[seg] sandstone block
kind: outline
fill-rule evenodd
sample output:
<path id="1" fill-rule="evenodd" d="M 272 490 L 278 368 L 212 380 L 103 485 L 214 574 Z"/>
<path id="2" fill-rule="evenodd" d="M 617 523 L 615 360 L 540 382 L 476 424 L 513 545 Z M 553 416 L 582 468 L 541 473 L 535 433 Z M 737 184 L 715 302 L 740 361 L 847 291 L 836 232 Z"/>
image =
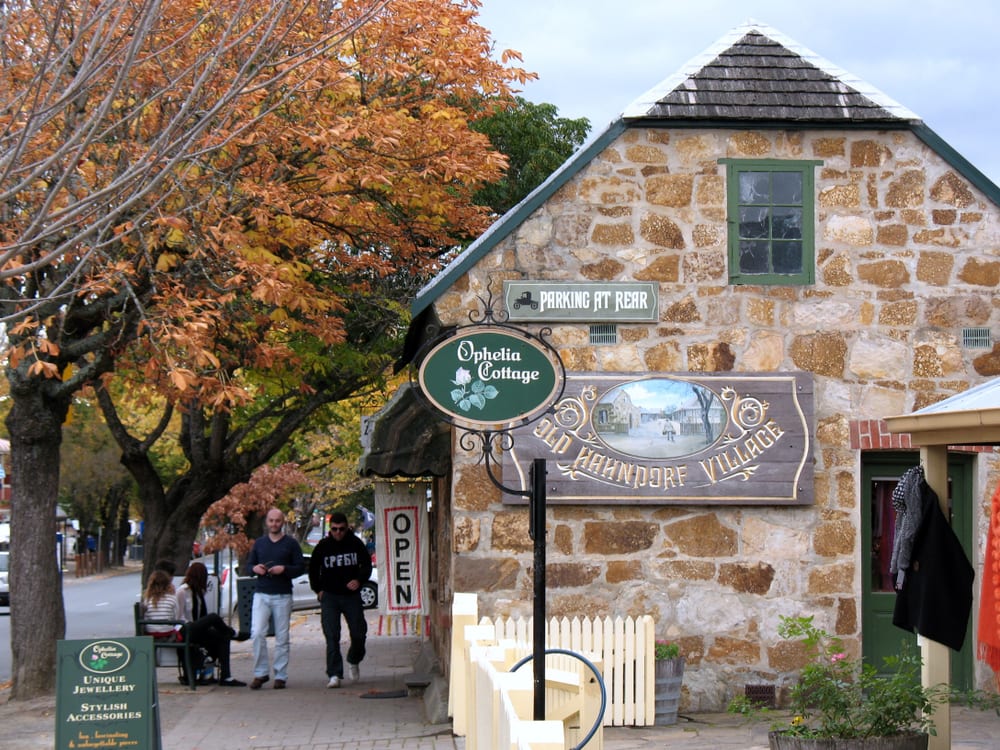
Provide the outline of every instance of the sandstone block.
<path id="1" fill-rule="evenodd" d="M 835 557 L 839 555 L 852 555 L 855 547 L 855 541 L 858 532 L 853 523 L 845 519 L 822 522 L 816 529 L 813 542 L 816 553 L 823 557 Z"/>
<path id="2" fill-rule="evenodd" d="M 694 344 L 687 349 L 688 370 L 695 372 L 727 372 L 732 370 L 735 360 L 735 356 L 727 343 L 719 342 L 714 344 Z"/>
<path id="3" fill-rule="evenodd" d="M 853 168 L 866 167 L 881 167 L 891 158 L 891 153 L 887 147 L 878 141 L 870 140 L 858 140 L 851 143 L 850 152 L 850 163 Z"/>
<path id="4" fill-rule="evenodd" d="M 830 565 L 818 566 L 810 571 L 808 577 L 808 592 L 814 595 L 829 594 L 852 595 L 853 589 L 854 565 L 850 563 L 835 563 Z"/>
<path id="5" fill-rule="evenodd" d="M 741 593 L 764 595 L 769 591 L 775 575 L 775 569 L 770 565 L 761 561 L 755 564 L 749 563 L 724 563 L 720 566 L 719 575 L 719 583 Z"/>
<path id="6" fill-rule="evenodd" d="M 821 275 L 823 280 L 826 285 L 836 287 L 845 287 L 854 283 L 850 258 L 845 254 L 838 254 L 833 256 L 825 263 L 820 266 Z"/>
<path id="7" fill-rule="evenodd" d="M 829 218 L 824 227 L 823 237 L 828 241 L 844 243 L 853 246 L 861 247 L 873 244 L 875 236 L 874 228 L 869 220 L 860 216 L 844 216 L 836 215 Z"/>
<path id="8" fill-rule="evenodd" d="M 664 561 L 657 565 L 657 572 L 661 578 L 667 581 L 706 581 L 711 580 L 715 577 L 716 567 L 713 562 L 707 562 L 687 560 Z"/>
<path id="9" fill-rule="evenodd" d="M 592 583 L 600 576 L 600 566 L 593 563 L 575 563 L 550 563 L 546 565 L 546 587 L 563 588 L 586 586 Z"/>
<path id="10" fill-rule="evenodd" d="M 625 157 L 630 161 L 638 163 L 651 164 L 664 164 L 667 162 L 666 153 L 659 147 L 652 145 L 647 145 L 638 144 L 628 146 L 625 151 Z"/>
<path id="11" fill-rule="evenodd" d="M 479 546 L 480 536 L 480 524 L 479 520 L 464 516 L 456 518 L 454 522 L 453 535 L 453 550 L 457 553 L 469 552 L 474 550 Z"/>
<path id="12" fill-rule="evenodd" d="M 820 206 L 829 207 L 855 208 L 859 206 L 861 202 L 860 190 L 859 186 L 855 184 L 849 185 L 839 185 L 830 187 L 825 189 L 820 192 L 818 198 Z"/>
<path id="13" fill-rule="evenodd" d="M 761 658 L 761 647 L 759 638 L 751 640 L 722 636 L 718 636 L 708 650 L 707 657 L 710 662 L 746 665 L 755 665 L 759 663 Z"/>
<path id="14" fill-rule="evenodd" d="M 814 139 L 812 146 L 813 155 L 818 158 L 831 158 L 845 155 L 845 149 L 846 139 L 842 137 L 823 137 Z"/>
<path id="15" fill-rule="evenodd" d="M 683 282 L 690 284 L 726 278 L 726 253 L 722 250 L 714 252 L 686 252 L 683 257 Z"/>
<path id="16" fill-rule="evenodd" d="M 635 238 L 632 228 L 629 224 L 620 223 L 618 224 L 602 224 L 595 225 L 592 234 L 592 241 L 600 245 L 621 246 L 625 246 L 634 244 Z"/>
<path id="17" fill-rule="evenodd" d="M 518 577 L 522 567 L 518 560 L 510 558 L 483 558 L 459 555 L 455 558 L 453 567 L 454 577 L 454 586 L 456 591 L 477 591 L 490 592 L 516 588 Z"/>
<path id="18" fill-rule="evenodd" d="M 975 358 L 972 363 L 975 370 L 978 374 L 986 376 L 993 376 L 1000 375 L 1000 344 L 994 344 L 993 349 L 988 353 Z"/>
<path id="19" fill-rule="evenodd" d="M 731 136 L 728 140 L 728 146 L 732 156 L 753 157 L 766 156 L 770 154 L 772 148 L 770 139 L 759 133 L 753 132 L 740 132 Z"/>
<path id="20" fill-rule="evenodd" d="M 885 205 L 896 208 L 911 208 L 923 205 L 925 190 L 925 176 L 923 171 L 917 170 L 905 171 L 901 176 L 890 182 L 886 195 Z"/>
<path id="21" fill-rule="evenodd" d="M 482 467 L 477 465 L 462 468 L 456 481 L 455 494 L 455 505 L 456 509 L 472 511 L 480 511 L 485 510 L 494 502 L 499 500 L 499 492 L 489 479 Z"/>
<path id="22" fill-rule="evenodd" d="M 860 378 L 867 379 L 879 379 L 898 376 L 905 371 L 909 350 L 905 344 L 888 340 L 884 337 L 864 334 L 852 345 L 848 367 L 850 372 Z"/>
<path id="23" fill-rule="evenodd" d="M 583 543 L 585 552 L 589 554 L 614 555 L 633 553 L 649 549 L 658 534 L 659 526 L 654 523 L 635 520 L 636 521 L 592 522 L 584 524 L 583 533 Z"/>
<path id="24" fill-rule="evenodd" d="M 613 560 L 607 563 L 605 575 L 605 579 L 607 583 L 612 584 L 642 580 L 644 579 L 641 561 L 635 560 L 621 561 Z"/>
<path id="25" fill-rule="evenodd" d="M 876 237 L 876 242 L 881 245 L 899 246 L 901 247 L 906 245 L 908 238 L 908 230 L 905 224 L 893 224 L 889 225 L 883 225 L 878 227 Z"/>
<path id="26" fill-rule="evenodd" d="M 580 270 L 581 275 L 586 279 L 598 281 L 607 281 L 615 279 L 621 274 L 624 269 L 624 265 L 616 260 L 610 258 L 606 258 L 598 262 L 583 265 Z"/>
<path id="27" fill-rule="evenodd" d="M 842 334 L 838 333 L 819 333 L 808 335 L 797 336 L 793 339 L 790 349 L 790 354 L 795 365 L 801 369 L 819 374 L 838 378 L 843 377 L 846 362 L 847 346 Z"/>
<path id="28" fill-rule="evenodd" d="M 910 277 L 908 269 L 902 261 L 894 260 L 884 260 L 876 262 L 859 264 L 857 271 L 859 280 L 867 282 L 883 288 L 898 288 L 909 283 Z"/>
<path id="29" fill-rule="evenodd" d="M 784 338 L 777 334 L 769 332 L 759 332 L 754 334 L 740 360 L 742 367 L 736 368 L 742 371 L 759 372 L 765 372 L 778 370 L 784 358 Z"/>
<path id="30" fill-rule="evenodd" d="M 492 549 L 507 551 L 529 551 L 533 549 L 533 543 L 528 534 L 529 522 L 529 514 L 524 511 L 514 511 L 512 512 L 499 512 L 494 514 L 492 522 Z"/>
<path id="31" fill-rule="evenodd" d="M 996 287 L 1000 282 L 1000 261 L 989 261 L 976 258 L 970 258 L 966 262 L 958 275 L 959 279 L 968 284 L 990 287 Z"/>
<path id="32" fill-rule="evenodd" d="M 688 297 L 669 305 L 663 312 L 663 320 L 676 323 L 689 323 L 695 321 L 702 320 L 694 300 Z"/>
<path id="33" fill-rule="evenodd" d="M 679 273 L 681 259 L 679 255 L 661 255 L 654 258 L 647 267 L 635 273 L 634 278 L 641 281 L 657 281 L 663 283 L 675 283 L 679 281 L 680 271 Z"/>
<path id="34" fill-rule="evenodd" d="M 951 273 L 954 265 L 954 255 L 948 252 L 922 251 L 918 257 L 916 276 L 919 281 L 937 286 L 947 286 L 950 282 Z"/>
<path id="35" fill-rule="evenodd" d="M 647 369 L 651 371 L 670 372 L 683 370 L 683 358 L 680 353 L 679 344 L 675 341 L 670 341 L 652 347 L 646 351 L 643 358 Z"/>
<path id="36" fill-rule="evenodd" d="M 933 183 L 929 194 L 934 200 L 961 208 L 965 208 L 975 203 L 975 197 L 968 185 L 954 172 L 949 172 Z"/>
<path id="37" fill-rule="evenodd" d="M 723 524 L 714 513 L 706 513 L 692 518 L 680 520 L 667 525 L 664 530 L 667 542 L 676 547 L 679 553 L 692 557 L 704 557 L 711 558 L 732 556 L 737 550 L 737 535 L 735 530 Z"/>
<path id="38" fill-rule="evenodd" d="M 653 176 L 646 183 L 646 201 L 655 205 L 671 207 L 685 207 L 691 205 L 694 180 L 693 175 L 687 174 Z"/>

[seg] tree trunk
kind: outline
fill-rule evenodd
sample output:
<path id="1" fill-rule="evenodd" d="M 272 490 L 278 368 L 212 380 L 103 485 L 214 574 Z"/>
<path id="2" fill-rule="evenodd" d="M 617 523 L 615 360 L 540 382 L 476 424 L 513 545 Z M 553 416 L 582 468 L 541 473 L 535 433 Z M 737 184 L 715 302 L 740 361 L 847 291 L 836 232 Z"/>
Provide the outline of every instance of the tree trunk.
<path id="1" fill-rule="evenodd" d="M 13 406 L 6 420 L 10 439 L 12 500 L 10 581 L 12 590 L 19 593 L 11 601 L 12 700 L 25 700 L 51 693 L 55 688 L 56 666 L 56 641 L 65 637 L 65 616 L 56 550 L 56 499 L 58 493 L 62 428 L 68 409 L 69 397 L 50 395 L 49 384 L 40 378 L 26 378 L 16 371 L 8 370 Z"/>

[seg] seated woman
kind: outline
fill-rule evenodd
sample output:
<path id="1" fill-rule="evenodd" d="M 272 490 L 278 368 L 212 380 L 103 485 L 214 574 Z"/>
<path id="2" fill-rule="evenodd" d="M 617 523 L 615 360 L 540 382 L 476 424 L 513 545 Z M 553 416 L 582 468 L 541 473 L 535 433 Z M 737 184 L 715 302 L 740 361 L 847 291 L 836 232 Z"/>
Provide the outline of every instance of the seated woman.
<path id="1" fill-rule="evenodd" d="M 208 579 L 207 570 L 203 563 L 193 562 L 189 567 L 176 596 L 179 618 L 185 621 L 185 628 L 191 641 L 204 648 L 219 665 L 220 673 L 219 685 L 225 687 L 242 687 L 247 683 L 232 678 L 230 670 L 230 641 L 238 636 L 217 613 L 209 611 L 205 597 Z"/>
<path id="2" fill-rule="evenodd" d="M 143 596 L 142 609 L 144 618 L 152 620 L 181 620 L 181 612 L 170 575 L 162 570 L 154 570 L 147 582 L 147 586 Z M 151 624 L 146 626 L 146 632 L 155 638 L 168 638 L 174 640 L 178 640 L 178 634 L 175 626 L 168 624 Z"/>

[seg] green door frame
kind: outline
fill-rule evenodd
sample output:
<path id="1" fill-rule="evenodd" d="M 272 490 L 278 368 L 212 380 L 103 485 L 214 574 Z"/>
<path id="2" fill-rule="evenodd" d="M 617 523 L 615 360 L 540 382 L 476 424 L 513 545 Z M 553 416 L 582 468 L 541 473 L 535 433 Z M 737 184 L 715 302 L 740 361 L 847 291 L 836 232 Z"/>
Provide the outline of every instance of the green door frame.
<path id="1" fill-rule="evenodd" d="M 891 625 L 891 608 L 895 598 L 894 594 L 873 591 L 872 556 L 873 526 L 871 514 L 873 482 L 881 478 L 898 478 L 906 469 L 919 464 L 920 452 L 862 452 L 861 459 L 861 485 L 860 489 L 862 538 L 861 543 L 861 600 L 862 652 L 864 659 L 878 667 L 882 666 L 882 656 L 899 650 L 893 645 L 909 639 L 916 650 L 916 636 Z M 974 561 L 972 550 L 972 536 L 974 455 L 966 453 L 948 453 L 948 470 L 951 500 L 952 525 L 969 559 Z M 951 652 L 951 684 L 959 689 L 970 689 L 973 682 L 973 653 L 972 620 L 970 616 L 965 643 L 961 652 Z"/>

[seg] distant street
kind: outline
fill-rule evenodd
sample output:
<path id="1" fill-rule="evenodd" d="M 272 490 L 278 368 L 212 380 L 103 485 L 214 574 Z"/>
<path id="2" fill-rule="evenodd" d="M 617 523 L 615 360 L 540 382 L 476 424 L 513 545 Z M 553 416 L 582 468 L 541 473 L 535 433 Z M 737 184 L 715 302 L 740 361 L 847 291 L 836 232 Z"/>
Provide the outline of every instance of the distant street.
<path id="1" fill-rule="evenodd" d="M 87 639 L 100 636 L 134 636 L 133 603 L 139 600 L 140 572 L 131 573 L 107 577 L 73 578 L 67 576 L 64 580 L 63 591 L 67 626 L 66 639 Z M 12 672 L 10 642 L 10 624 L 9 609 L 0 607 L 0 683 L 10 680 Z"/>

